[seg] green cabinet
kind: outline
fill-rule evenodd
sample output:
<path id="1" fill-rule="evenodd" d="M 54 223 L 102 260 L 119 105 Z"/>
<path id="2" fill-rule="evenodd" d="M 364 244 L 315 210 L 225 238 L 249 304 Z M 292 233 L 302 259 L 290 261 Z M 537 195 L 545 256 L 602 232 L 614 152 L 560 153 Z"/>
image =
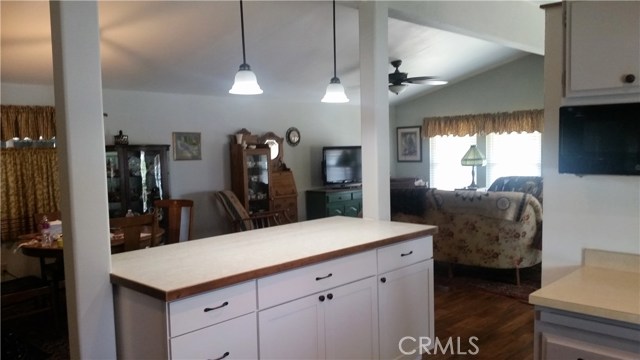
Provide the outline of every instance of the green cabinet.
<path id="1" fill-rule="evenodd" d="M 306 207 L 308 220 L 333 216 L 340 216 L 357 217 L 360 213 L 362 209 L 362 191 L 360 188 L 356 189 L 323 189 L 306 190 Z"/>

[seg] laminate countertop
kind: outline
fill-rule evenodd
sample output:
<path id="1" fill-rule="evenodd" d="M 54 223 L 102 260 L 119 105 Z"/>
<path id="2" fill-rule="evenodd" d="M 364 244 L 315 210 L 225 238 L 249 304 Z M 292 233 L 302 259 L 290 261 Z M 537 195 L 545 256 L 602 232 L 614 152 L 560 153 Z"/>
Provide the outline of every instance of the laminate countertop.
<path id="1" fill-rule="evenodd" d="M 170 301 L 307 265 L 313 264 L 419 237 L 435 234 L 438 230 L 435 226 L 344 217 L 338 216 L 195 240 L 112 255 L 111 282 L 116 285 L 127 287 L 165 301 Z"/>
<path id="2" fill-rule="evenodd" d="M 632 265 L 625 268 L 615 267 L 611 268 L 602 263 L 598 264 L 590 264 L 589 262 L 577 270 L 562 278 L 530 294 L 529 299 L 531 304 L 614 320 L 622 321 L 635 324 L 640 324 L 640 272 L 635 258 L 625 255 Z M 608 256 L 612 264 L 620 264 L 614 259 L 615 254 Z"/>

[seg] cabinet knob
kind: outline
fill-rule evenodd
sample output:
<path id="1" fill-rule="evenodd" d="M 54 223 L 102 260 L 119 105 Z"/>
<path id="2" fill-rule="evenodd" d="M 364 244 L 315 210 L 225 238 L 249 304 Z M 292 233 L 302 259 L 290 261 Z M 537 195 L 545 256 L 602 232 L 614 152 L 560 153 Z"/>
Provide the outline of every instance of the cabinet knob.
<path id="1" fill-rule="evenodd" d="M 333 299 L 333 294 L 331 293 L 330 292 L 327 296 L 328 299 L 331 300 Z"/>
<path id="2" fill-rule="evenodd" d="M 319 301 L 322 302 L 325 300 L 325 296 L 324 295 L 320 295 L 319 297 Z"/>
<path id="3" fill-rule="evenodd" d="M 623 76 L 623 79 L 624 83 L 630 84 L 634 82 L 635 82 L 636 78 L 637 77 L 633 74 L 627 74 Z"/>
<path id="4" fill-rule="evenodd" d="M 386 277 L 383 277 L 379 280 L 383 283 L 386 283 L 387 280 Z"/>

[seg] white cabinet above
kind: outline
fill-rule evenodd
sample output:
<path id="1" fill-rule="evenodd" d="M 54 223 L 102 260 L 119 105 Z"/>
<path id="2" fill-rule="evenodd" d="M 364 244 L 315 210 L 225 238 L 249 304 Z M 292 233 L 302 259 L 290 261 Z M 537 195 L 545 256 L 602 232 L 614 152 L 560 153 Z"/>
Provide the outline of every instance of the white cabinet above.
<path id="1" fill-rule="evenodd" d="M 565 5 L 566 17 L 565 40 L 565 98 L 617 96 L 621 99 L 640 101 L 640 1 L 566 1 Z"/>

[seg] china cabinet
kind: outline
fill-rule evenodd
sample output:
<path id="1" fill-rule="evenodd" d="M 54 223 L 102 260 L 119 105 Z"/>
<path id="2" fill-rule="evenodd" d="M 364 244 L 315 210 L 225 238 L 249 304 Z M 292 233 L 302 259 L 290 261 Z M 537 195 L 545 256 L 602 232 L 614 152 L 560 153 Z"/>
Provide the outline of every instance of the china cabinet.
<path id="1" fill-rule="evenodd" d="M 109 212 L 109 217 L 123 217 L 129 209 L 140 214 L 148 212 L 153 206 L 153 201 L 158 199 L 169 198 L 168 154 L 169 145 L 108 145 L 106 149 L 106 171 L 108 192 Z"/>
<path id="2" fill-rule="evenodd" d="M 231 164 L 231 175 L 232 189 L 240 201 L 245 207 L 249 213 L 253 213 L 271 210 L 271 195 L 270 191 L 271 171 L 270 151 L 268 147 L 259 146 L 245 147 L 240 144 L 234 144 L 230 144 Z"/>

